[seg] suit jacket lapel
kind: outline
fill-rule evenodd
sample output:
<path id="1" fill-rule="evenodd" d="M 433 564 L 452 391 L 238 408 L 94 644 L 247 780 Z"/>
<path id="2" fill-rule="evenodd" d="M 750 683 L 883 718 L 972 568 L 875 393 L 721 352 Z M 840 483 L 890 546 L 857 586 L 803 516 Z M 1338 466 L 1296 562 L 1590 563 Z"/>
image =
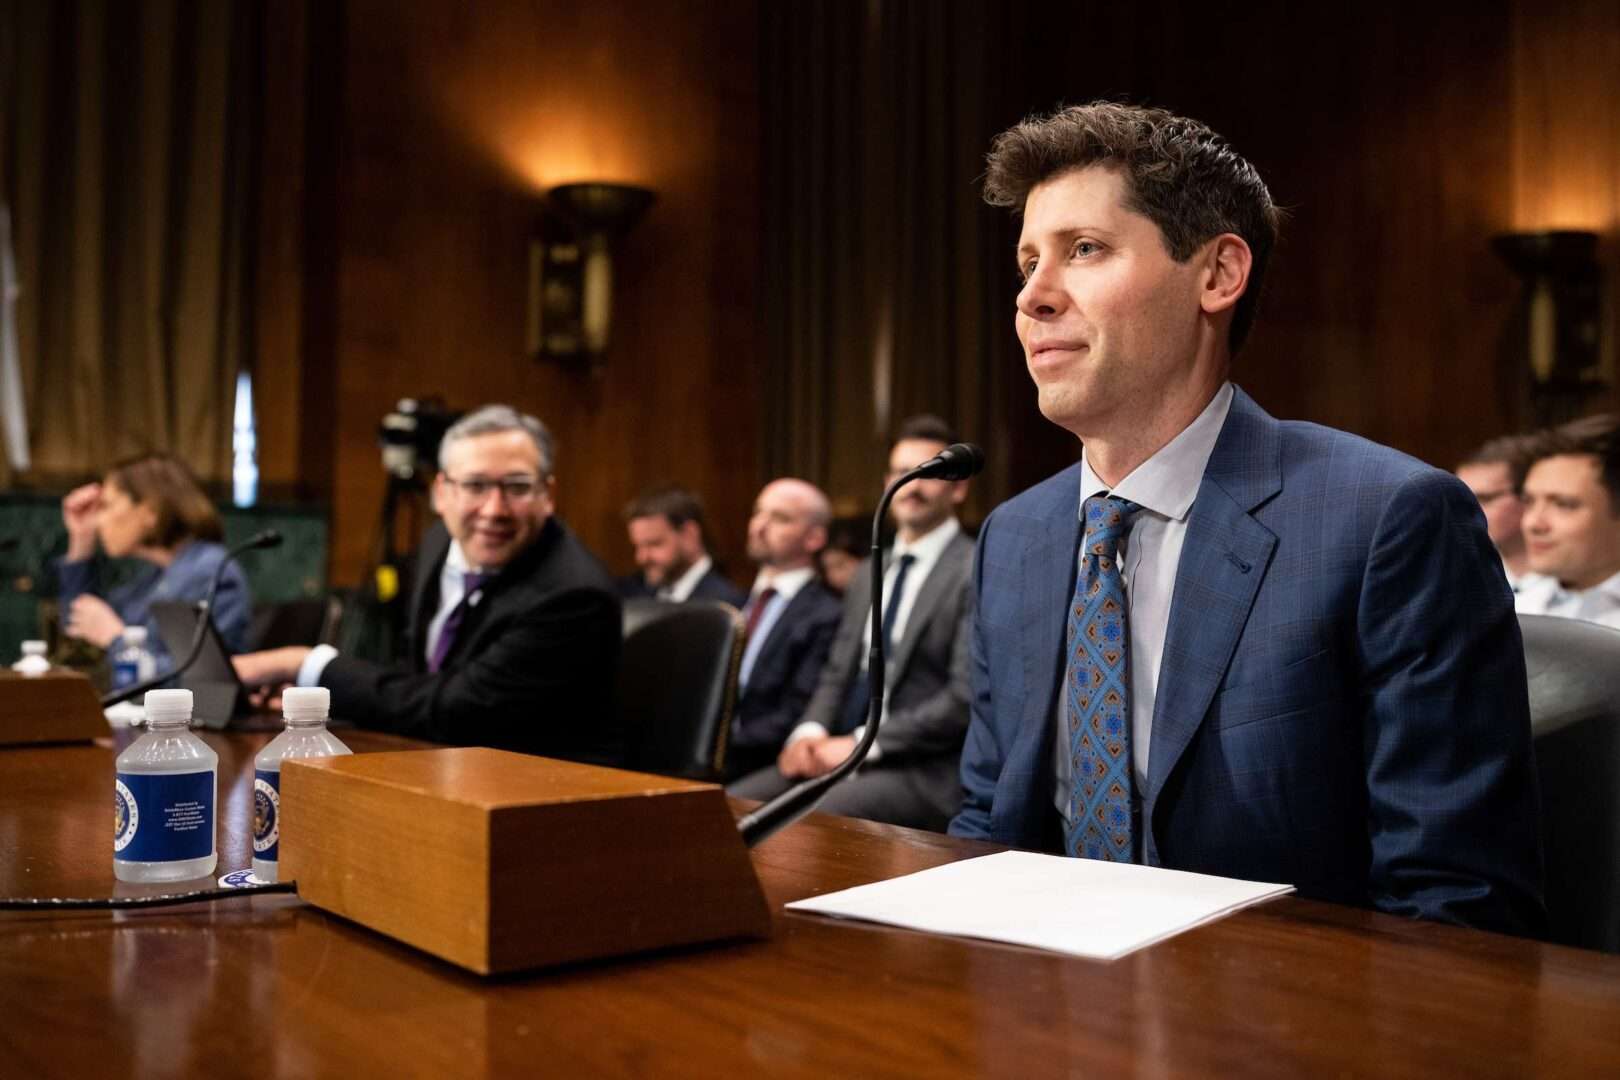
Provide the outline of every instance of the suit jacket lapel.
<path id="1" fill-rule="evenodd" d="M 428 627 L 436 612 L 439 594 L 439 580 L 450 545 L 450 536 L 441 523 L 436 523 L 424 534 L 415 568 L 416 577 L 413 582 L 408 616 L 410 632 L 410 662 L 414 670 L 426 671 L 426 643 Z"/>
<path id="2" fill-rule="evenodd" d="M 1278 540 L 1275 535 L 1250 514 L 1281 489 L 1280 440 L 1278 424 L 1241 391 L 1237 391 L 1194 502 L 1178 567 L 1155 704 L 1145 804 L 1150 807 L 1204 719 L 1216 690 L 1227 669 Z"/>
<path id="3" fill-rule="evenodd" d="M 963 586 L 965 571 L 970 562 L 971 542 L 965 536 L 957 535 L 941 554 L 938 561 L 923 583 L 910 612 L 902 639 L 895 647 L 895 654 L 890 665 L 890 678 L 898 681 L 907 667 L 923 634 L 929 626 L 937 610 L 953 590 L 960 590 Z M 962 544 L 967 546 L 969 554 L 963 555 Z"/>

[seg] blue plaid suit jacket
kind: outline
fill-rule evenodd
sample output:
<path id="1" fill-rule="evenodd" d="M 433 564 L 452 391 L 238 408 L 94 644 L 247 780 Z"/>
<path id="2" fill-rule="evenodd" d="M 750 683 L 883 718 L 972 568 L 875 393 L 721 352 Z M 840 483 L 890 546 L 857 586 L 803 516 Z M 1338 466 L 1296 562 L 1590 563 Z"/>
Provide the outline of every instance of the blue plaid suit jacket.
<path id="1" fill-rule="evenodd" d="M 1309 896 L 1509 932 L 1539 933 L 1544 922 L 1538 812 L 1522 647 L 1509 591 L 1473 495 L 1454 477 L 1385 447 L 1317 425 L 1276 421 L 1238 390 L 1200 486 L 1177 573 L 1154 714 L 1144 808 L 1144 855 L 1148 864 L 1293 885 Z M 950 831 L 1027 848 L 1055 850 L 1052 748 L 1063 661 L 1063 623 L 1077 568 L 1079 468 L 1078 464 L 1000 506 L 985 523 L 976 550 L 971 722 L 962 761 L 965 802 Z"/>

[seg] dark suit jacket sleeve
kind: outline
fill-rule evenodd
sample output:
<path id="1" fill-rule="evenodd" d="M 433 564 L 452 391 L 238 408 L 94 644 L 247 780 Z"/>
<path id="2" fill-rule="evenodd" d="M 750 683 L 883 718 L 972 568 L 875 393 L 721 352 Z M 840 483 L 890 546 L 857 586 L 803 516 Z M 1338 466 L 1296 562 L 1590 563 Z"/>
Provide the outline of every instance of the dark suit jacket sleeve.
<path id="1" fill-rule="evenodd" d="M 571 729 L 594 721 L 577 713 L 589 703 L 579 701 L 580 672 L 604 669 L 604 658 L 616 658 L 620 633 L 620 613 L 616 598 L 605 589 L 586 588 L 559 591 L 521 612 L 483 649 L 463 663 L 443 673 L 416 673 L 338 655 L 328 664 L 319 681 L 332 690 L 332 715 L 410 736 L 454 744 L 490 744 L 566 752 L 579 743 Z M 610 700 L 612 687 L 603 685 L 601 703 Z"/>
<path id="2" fill-rule="evenodd" d="M 968 582 L 963 580 L 955 595 L 944 604 L 938 613 L 951 624 L 948 678 L 934 693 L 908 705 L 895 707 L 891 691 L 891 707 L 880 728 L 878 739 L 885 759 L 959 752 L 969 722 L 971 625 Z"/>
<path id="3" fill-rule="evenodd" d="M 1501 930 L 1538 933 L 1544 921 L 1538 808 L 1522 642 L 1499 559 L 1489 544 L 1477 504 L 1463 485 L 1447 474 L 1426 470 L 1402 484 L 1382 514 L 1369 557 L 1357 615 L 1369 708 L 1363 736 L 1371 845 L 1370 888 L 1373 901 L 1382 910 Z"/>
<path id="4" fill-rule="evenodd" d="M 994 711 L 984 629 L 979 616 L 979 595 L 983 585 L 983 564 L 994 519 L 993 513 L 982 526 L 973 566 L 971 608 L 967 622 L 969 653 L 966 668 L 970 686 L 969 694 L 970 720 L 961 760 L 961 774 L 964 802 L 947 830 L 953 835 L 984 839 L 991 839 L 990 815 L 1003 760 L 992 725 Z"/>

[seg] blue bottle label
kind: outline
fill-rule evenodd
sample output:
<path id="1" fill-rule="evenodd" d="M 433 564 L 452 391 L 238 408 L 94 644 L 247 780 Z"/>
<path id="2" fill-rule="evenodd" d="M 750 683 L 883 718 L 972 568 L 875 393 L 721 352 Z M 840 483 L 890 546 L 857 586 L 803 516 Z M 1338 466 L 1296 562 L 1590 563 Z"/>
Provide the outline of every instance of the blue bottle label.
<path id="1" fill-rule="evenodd" d="M 116 690 L 136 684 L 139 680 L 139 666 L 137 661 L 118 661 L 113 665 L 112 676 L 112 688 Z"/>
<path id="2" fill-rule="evenodd" d="M 214 852 L 214 773 L 210 771 L 187 773 L 148 774 L 120 773 L 116 774 L 114 859 L 132 862 L 165 862 L 203 858 Z"/>
<path id="3" fill-rule="evenodd" d="M 253 846 L 254 856 L 262 861 L 277 861 L 279 844 L 279 772 L 260 769 L 255 771 L 254 790 Z"/>

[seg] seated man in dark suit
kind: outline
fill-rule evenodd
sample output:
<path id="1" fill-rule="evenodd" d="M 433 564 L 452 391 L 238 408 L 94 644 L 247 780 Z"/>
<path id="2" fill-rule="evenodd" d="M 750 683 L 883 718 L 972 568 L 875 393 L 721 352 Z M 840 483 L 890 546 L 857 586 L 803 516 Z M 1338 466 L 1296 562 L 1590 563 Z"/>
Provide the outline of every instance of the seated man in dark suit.
<path id="1" fill-rule="evenodd" d="M 905 487 L 890 507 L 899 532 L 885 567 L 886 700 L 876 743 L 862 768 L 831 791 L 818 807 L 826 812 L 942 831 L 959 805 L 958 760 L 968 720 L 967 649 L 969 578 L 974 542 L 961 531 L 955 512 L 968 493 L 967 483 L 920 479 Z M 743 798 L 770 799 L 800 780 L 829 772 L 850 754 L 865 723 L 870 702 L 866 661 L 870 639 L 871 559 L 858 568 L 844 602 L 842 617 L 815 694 L 774 764 L 738 781 L 727 790 Z M 935 417 L 917 417 L 904 425 L 890 453 L 890 480 L 924 462 L 956 440 L 946 425 Z"/>
<path id="2" fill-rule="evenodd" d="M 1206 125 L 1159 110 L 1096 102 L 1025 122 L 998 136 L 990 154 L 985 199 L 1022 213 L 1016 324 L 1044 416 L 1080 439 L 1080 462 L 997 508 L 981 530 L 974 574 L 973 718 L 961 764 L 966 800 L 950 831 L 1012 845 L 1297 886 L 1301 895 L 1508 932 L 1538 933 L 1545 920 L 1537 798 L 1522 647 L 1511 596 L 1476 499 L 1457 478 L 1380 445 L 1311 424 L 1276 421 L 1227 379 L 1250 323 L 1279 216 L 1258 173 Z"/>
<path id="3" fill-rule="evenodd" d="M 771 764 L 811 700 L 842 611 L 839 600 L 816 576 L 815 556 L 826 543 L 830 509 L 825 495 L 816 487 L 799 479 L 783 478 L 769 484 L 759 493 L 748 527 L 747 551 L 760 568 L 744 612 L 748 638 L 739 671 L 739 688 L 726 759 L 727 777 L 736 778 Z"/>
<path id="4" fill-rule="evenodd" d="M 419 552 L 410 613 L 407 663 L 388 668 L 339 654 L 328 646 L 284 648 L 235 657 L 238 674 L 249 686 L 320 685 L 330 688 L 333 716 L 367 727 L 445 743 L 490 746 L 607 763 L 619 760 L 623 739 L 603 704 L 611 698 L 621 638 L 620 604 L 612 578 L 554 514 L 554 453 L 551 435 L 537 419 L 494 404 L 468 414 L 448 430 L 441 445 L 432 501 L 443 522 L 430 529 Z"/>
<path id="5" fill-rule="evenodd" d="M 644 493 L 628 504 L 623 514 L 641 576 L 621 579 L 621 592 L 627 599 L 650 596 L 676 603 L 692 599 L 720 601 L 741 608 L 747 595 L 722 574 L 707 551 L 703 507 L 697 496 L 683 489 L 672 487 Z"/>

